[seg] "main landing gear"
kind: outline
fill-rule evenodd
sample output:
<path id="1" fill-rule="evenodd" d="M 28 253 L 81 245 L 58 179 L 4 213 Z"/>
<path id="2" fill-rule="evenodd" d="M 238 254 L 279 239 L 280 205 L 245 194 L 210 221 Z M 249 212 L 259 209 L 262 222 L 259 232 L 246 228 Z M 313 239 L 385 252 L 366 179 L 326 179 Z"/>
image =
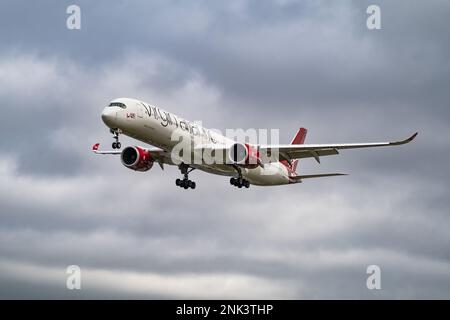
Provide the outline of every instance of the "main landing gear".
<path id="1" fill-rule="evenodd" d="M 195 189 L 196 187 L 196 183 L 193 181 L 189 180 L 188 175 L 191 172 L 196 168 L 191 168 L 183 163 L 179 166 L 179 168 L 184 177 L 183 179 L 176 179 L 176 185 L 185 189 L 192 188 L 190 189 Z"/>
<path id="2" fill-rule="evenodd" d="M 120 149 L 121 147 L 121 143 L 119 141 L 119 133 L 117 129 L 110 129 L 110 131 L 113 135 L 113 137 L 115 140 L 116 141 L 112 143 L 112 148 L 115 149 Z"/>
<path id="3" fill-rule="evenodd" d="M 234 166 L 234 167 L 238 173 L 238 178 L 233 177 L 231 178 L 230 179 L 230 184 L 239 188 L 246 187 L 244 188 L 249 188 L 250 186 L 250 182 L 242 177 L 242 173 L 240 168 L 236 166 Z"/>
<path id="4" fill-rule="evenodd" d="M 236 178 L 232 177 L 231 179 L 230 177 L 230 184 L 239 188 L 246 187 L 244 188 L 249 188 L 250 186 L 250 185 L 249 181 L 246 180 L 241 177 L 242 178 Z"/>

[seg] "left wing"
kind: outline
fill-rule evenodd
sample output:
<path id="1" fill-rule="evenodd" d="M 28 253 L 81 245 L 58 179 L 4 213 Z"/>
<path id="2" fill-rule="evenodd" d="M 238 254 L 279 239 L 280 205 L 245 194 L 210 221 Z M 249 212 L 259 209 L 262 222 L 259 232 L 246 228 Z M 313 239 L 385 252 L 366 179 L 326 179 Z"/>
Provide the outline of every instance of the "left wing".
<path id="1" fill-rule="evenodd" d="M 92 150 L 94 153 L 99 154 L 121 154 L 121 151 L 117 150 L 107 151 L 100 151 L 98 150 L 100 145 L 101 144 L 97 143 L 93 145 Z"/>
<path id="2" fill-rule="evenodd" d="M 416 132 L 410 137 L 404 140 L 389 142 L 361 143 L 335 144 L 312 144 L 290 145 L 262 145 L 259 147 L 259 151 L 268 156 L 275 152 L 279 151 L 279 158 L 287 160 L 312 157 L 316 159 L 316 161 L 320 163 L 320 156 L 334 155 L 339 154 L 338 150 L 345 149 L 367 148 L 371 147 L 394 146 L 405 144 L 410 142 L 419 134 Z"/>
<path id="3" fill-rule="evenodd" d="M 171 159 L 170 152 L 166 152 L 165 150 L 158 148 L 151 148 L 137 147 L 147 151 L 150 152 L 152 158 L 163 168 L 163 164 L 168 164 L 172 165 L 173 163 Z M 101 144 L 97 143 L 93 145 L 92 150 L 95 154 L 110 155 L 118 155 L 122 153 L 122 151 L 120 150 L 114 150 L 100 151 L 99 148 L 100 145 Z"/>

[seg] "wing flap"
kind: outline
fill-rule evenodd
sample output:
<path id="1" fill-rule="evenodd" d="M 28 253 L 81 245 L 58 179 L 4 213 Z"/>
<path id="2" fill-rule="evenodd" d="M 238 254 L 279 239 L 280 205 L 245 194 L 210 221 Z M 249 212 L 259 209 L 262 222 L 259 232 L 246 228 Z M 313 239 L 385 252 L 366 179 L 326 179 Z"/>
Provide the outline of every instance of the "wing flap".
<path id="1" fill-rule="evenodd" d="M 339 150 L 332 148 L 328 149 L 324 149 L 310 150 L 294 150 L 288 153 L 291 158 L 294 159 L 306 158 L 318 156 L 319 157 L 324 156 L 335 155 L 339 154 Z"/>

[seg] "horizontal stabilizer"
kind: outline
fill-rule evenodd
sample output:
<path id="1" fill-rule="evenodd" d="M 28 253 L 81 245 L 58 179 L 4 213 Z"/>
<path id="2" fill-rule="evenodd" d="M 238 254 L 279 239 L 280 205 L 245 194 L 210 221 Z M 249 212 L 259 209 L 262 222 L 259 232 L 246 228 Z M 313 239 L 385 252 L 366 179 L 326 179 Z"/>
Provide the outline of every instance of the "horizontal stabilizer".
<path id="1" fill-rule="evenodd" d="M 320 174 L 302 175 L 298 175 L 290 178 L 299 182 L 300 181 L 303 179 L 314 178 L 326 177 L 333 176 L 341 176 L 346 175 L 348 174 L 338 173 L 328 173 L 324 174 Z"/>

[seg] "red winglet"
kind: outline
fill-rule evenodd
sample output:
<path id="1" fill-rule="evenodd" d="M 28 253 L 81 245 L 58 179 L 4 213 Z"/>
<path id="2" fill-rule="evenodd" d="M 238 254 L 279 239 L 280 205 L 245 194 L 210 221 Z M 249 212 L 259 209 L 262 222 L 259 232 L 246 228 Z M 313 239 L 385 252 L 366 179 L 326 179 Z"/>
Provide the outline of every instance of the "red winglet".
<path id="1" fill-rule="evenodd" d="M 97 143 L 93 145 L 92 150 L 93 151 L 97 151 L 99 147 L 99 145 L 101 144 Z"/>

